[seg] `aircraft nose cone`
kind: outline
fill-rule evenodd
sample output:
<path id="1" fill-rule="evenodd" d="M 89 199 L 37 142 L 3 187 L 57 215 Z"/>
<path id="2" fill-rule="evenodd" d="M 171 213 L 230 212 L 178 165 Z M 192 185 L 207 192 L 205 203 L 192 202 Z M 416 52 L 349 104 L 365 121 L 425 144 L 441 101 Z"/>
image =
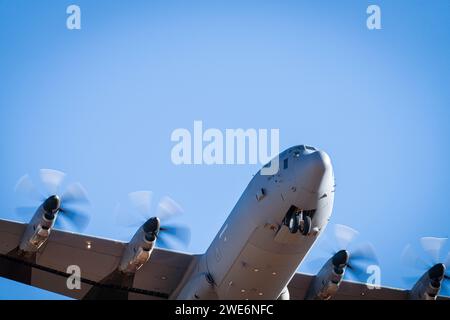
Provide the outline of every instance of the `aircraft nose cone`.
<path id="1" fill-rule="evenodd" d="M 316 151 L 310 155 L 309 164 L 310 168 L 318 175 L 323 175 L 325 171 L 331 167 L 331 162 L 329 157 L 325 152 L 321 151 Z"/>
<path id="2" fill-rule="evenodd" d="M 325 152 L 321 151 L 315 151 L 315 152 L 305 155 L 302 164 L 300 179 L 301 185 L 306 189 L 311 192 L 317 192 L 324 187 L 324 183 L 332 184 L 331 183 L 332 167 L 330 158 Z"/>
<path id="3" fill-rule="evenodd" d="M 57 195 L 53 195 L 48 198 L 45 201 L 43 205 L 45 211 L 49 213 L 53 213 L 60 209 L 60 199 Z"/>
<path id="4" fill-rule="evenodd" d="M 143 228 L 146 233 L 157 233 L 159 230 L 160 226 L 160 222 L 159 218 L 155 217 L 153 217 L 149 219 L 144 223 Z"/>

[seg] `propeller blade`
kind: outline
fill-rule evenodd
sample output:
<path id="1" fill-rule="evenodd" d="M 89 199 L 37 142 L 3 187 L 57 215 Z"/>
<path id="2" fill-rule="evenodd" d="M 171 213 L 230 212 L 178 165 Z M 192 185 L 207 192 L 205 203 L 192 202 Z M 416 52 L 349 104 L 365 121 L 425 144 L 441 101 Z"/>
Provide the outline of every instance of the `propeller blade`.
<path id="1" fill-rule="evenodd" d="M 31 179 L 28 174 L 21 177 L 16 184 L 14 190 L 16 193 L 20 193 L 30 199 L 41 202 L 45 200 L 45 197 L 41 194 L 40 193 L 31 180 Z"/>
<path id="2" fill-rule="evenodd" d="M 124 228 L 131 228 L 136 229 L 142 226 L 146 221 L 146 219 L 142 216 L 141 216 L 133 210 L 128 210 L 124 209 L 122 205 L 119 202 L 114 209 L 114 214 L 115 218 L 114 221 L 116 225 L 121 227 Z"/>
<path id="3" fill-rule="evenodd" d="M 22 218 L 26 218 L 30 219 L 31 216 L 36 212 L 36 208 L 34 207 L 28 206 L 24 206 L 26 207 L 17 207 L 15 210 L 15 211 L 18 216 Z"/>
<path id="4" fill-rule="evenodd" d="M 130 193 L 129 192 L 128 197 L 130 202 L 134 209 L 136 209 L 141 216 L 145 219 L 149 217 L 151 209 L 151 205 L 152 197 L 153 195 L 151 191 L 138 191 Z"/>
<path id="5" fill-rule="evenodd" d="M 344 278 L 348 278 L 366 283 L 368 279 L 368 275 L 365 268 L 358 266 L 354 264 L 348 264 L 346 270 L 344 277 Z"/>
<path id="6" fill-rule="evenodd" d="M 357 231 L 350 227 L 345 225 L 337 224 L 336 224 L 334 228 L 334 232 L 337 243 L 339 246 L 339 250 L 346 249 L 348 248 L 348 246 L 353 239 L 359 234 L 358 231 Z"/>
<path id="7" fill-rule="evenodd" d="M 70 229 L 70 227 L 67 223 L 65 219 L 60 216 L 58 217 L 57 217 L 54 224 L 54 228 L 57 229 L 62 230 L 66 230 Z"/>
<path id="8" fill-rule="evenodd" d="M 411 268 L 418 269 L 422 271 L 430 268 L 432 265 L 426 262 L 416 254 L 411 245 L 408 244 L 403 251 L 401 255 L 401 260 L 404 265 L 407 266 Z"/>
<path id="9" fill-rule="evenodd" d="M 80 183 L 74 183 L 70 185 L 69 185 L 66 190 L 63 194 L 61 198 L 63 203 L 65 204 L 78 203 L 89 203 L 86 190 L 83 187 Z"/>
<path id="10" fill-rule="evenodd" d="M 169 219 L 175 215 L 182 213 L 183 211 L 180 205 L 168 196 L 165 196 L 158 204 L 156 215 L 163 221 Z"/>
<path id="11" fill-rule="evenodd" d="M 366 263 L 367 265 L 372 264 L 378 264 L 378 260 L 375 253 L 375 250 L 372 244 L 368 243 L 366 243 L 361 245 L 350 253 L 350 258 L 351 262 L 359 261 L 362 262 Z"/>
<path id="12" fill-rule="evenodd" d="M 62 172 L 57 170 L 49 169 L 41 169 L 40 172 L 40 177 L 42 182 L 49 192 L 53 195 L 58 193 L 58 190 L 64 179 L 65 175 L 66 174 Z"/>
<path id="13" fill-rule="evenodd" d="M 327 239 L 321 244 L 321 248 L 327 251 L 330 256 L 332 256 L 340 250 L 347 250 L 353 240 L 359 233 L 359 232 L 352 228 L 346 225 L 336 224 L 334 227 L 334 242 Z M 350 265 L 354 267 L 357 262 L 359 264 L 364 263 L 367 265 L 372 264 L 379 264 L 375 254 L 375 250 L 371 244 L 367 243 L 359 246 L 354 250 L 350 250 Z M 356 270 L 353 270 L 353 274 L 355 275 Z"/>
<path id="14" fill-rule="evenodd" d="M 152 191 L 136 191 L 138 192 L 133 192 L 128 195 L 129 201 L 132 207 L 128 211 L 119 204 L 116 207 L 116 223 L 122 226 L 136 228 L 142 226 L 150 218 L 151 212 L 151 203 L 153 195 Z M 176 225 L 165 225 L 160 227 L 156 244 L 160 247 L 170 248 L 173 239 L 181 243 L 185 244 L 187 246 L 190 240 L 190 232 L 187 227 Z M 178 213 L 182 212 L 181 206 L 172 199 L 166 196 L 158 203 L 156 215 L 160 220 L 167 219 Z M 137 213 L 141 217 L 132 214 Z"/>
<path id="15" fill-rule="evenodd" d="M 159 234 L 156 241 L 156 245 L 161 248 L 171 249 L 169 248 L 171 247 L 168 243 L 163 235 L 164 234 Z"/>
<path id="16" fill-rule="evenodd" d="M 450 297 L 450 277 L 446 276 L 446 277 L 442 283 L 440 293 L 440 295 Z"/>
<path id="17" fill-rule="evenodd" d="M 87 226 L 90 220 L 90 219 L 89 215 L 85 213 L 78 210 L 71 209 L 65 208 L 61 208 L 60 210 L 60 214 L 58 215 L 57 220 L 62 219 L 69 224 L 79 231 L 83 231 Z"/>
<path id="18" fill-rule="evenodd" d="M 116 221 L 118 225 L 124 226 L 128 228 L 138 228 L 149 219 L 151 210 L 151 205 L 153 194 L 151 191 L 137 191 L 128 194 L 128 200 L 125 205 L 119 204 L 116 207 Z"/>
<path id="19" fill-rule="evenodd" d="M 447 239 L 447 238 L 428 237 L 424 237 L 420 239 L 420 241 L 421 245 L 424 250 L 432 259 L 432 263 L 435 264 L 439 262 L 441 250 Z"/>
<path id="20" fill-rule="evenodd" d="M 190 240 L 190 232 L 189 228 L 184 226 L 178 225 L 171 225 L 169 226 L 161 226 L 160 229 L 160 234 L 166 235 L 170 236 L 186 246 L 189 244 Z"/>

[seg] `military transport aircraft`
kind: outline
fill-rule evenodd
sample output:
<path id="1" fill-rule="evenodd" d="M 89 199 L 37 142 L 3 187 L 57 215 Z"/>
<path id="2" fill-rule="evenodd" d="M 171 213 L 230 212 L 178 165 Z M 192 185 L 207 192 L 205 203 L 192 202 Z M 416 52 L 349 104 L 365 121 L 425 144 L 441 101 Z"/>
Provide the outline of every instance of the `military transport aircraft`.
<path id="1" fill-rule="evenodd" d="M 335 181 L 331 161 L 327 154 L 312 147 L 302 145 L 289 148 L 279 155 L 280 170 L 274 175 L 263 175 L 260 170 L 252 179 L 222 227 L 204 254 L 194 255 L 158 248 L 165 243 L 166 236 L 173 236 L 188 242 L 188 230 L 182 227 L 164 225 L 164 218 L 177 212 L 179 208 L 176 202 L 166 197 L 159 203 L 157 216 L 144 219 L 129 243 L 62 231 L 57 226 L 65 221 L 80 227 L 87 225 L 88 217 L 70 206 L 87 201 L 86 193 L 80 184 L 72 184 L 61 195 L 57 191 L 65 175 L 57 170 L 44 169 L 40 171 L 42 182 L 52 190 L 50 196 L 44 198 L 28 224 L 4 220 L 0 220 L 0 276 L 78 299 L 432 299 L 439 298 L 441 288 L 448 288 L 450 259 L 443 263 L 438 260 L 444 240 L 437 238 L 422 238 L 422 247 L 436 258 L 410 290 L 368 286 L 365 282 L 344 281 L 344 275 L 353 275 L 355 280 L 366 274 L 366 266 L 378 264 L 372 248 L 369 244 L 353 251 L 347 248 L 358 232 L 349 227 L 337 225 L 335 229 L 335 250 L 326 259 L 317 275 L 295 273 L 298 267 L 316 240 L 323 232 L 331 216 L 335 191 Z M 130 194 L 130 201 L 145 214 L 149 212 L 150 192 L 142 191 Z M 37 194 L 29 176 L 24 176 L 15 187 L 30 194 Z M 71 278 L 70 266 L 77 266 L 80 271 L 80 286 L 74 288 L 67 284 Z M 421 261 L 408 246 L 404 254 L 406 260 Z"/>

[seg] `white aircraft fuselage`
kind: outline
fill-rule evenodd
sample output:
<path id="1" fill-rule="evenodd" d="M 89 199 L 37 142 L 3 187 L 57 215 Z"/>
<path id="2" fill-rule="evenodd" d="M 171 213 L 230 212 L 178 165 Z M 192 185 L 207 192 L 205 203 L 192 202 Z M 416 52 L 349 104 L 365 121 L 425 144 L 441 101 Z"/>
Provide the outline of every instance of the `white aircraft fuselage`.
<path id="1" fill-rule="evenodd" d="M 326 153 L 310 147 L 298 146 L 287 149 L 279 155 L 280 170 L 274 175 L 261 175 L 261 169 L 252 179 L 222 227 L 205 253 L 195 259 L 178 287 L 171 296 L 172 299 L 273 299 L 288 297 L 287 286 L 299 265 L 327 224 L 332 212 L 334 197 L 334 175 L 330 159 Z M 303 222 L 303 231 L 292 233 L 293 229 L 288 226 L 289 218 L 293 212 L 300 213 L 302 217 L 308 217 L 310 226 L 306 230 Z"/>

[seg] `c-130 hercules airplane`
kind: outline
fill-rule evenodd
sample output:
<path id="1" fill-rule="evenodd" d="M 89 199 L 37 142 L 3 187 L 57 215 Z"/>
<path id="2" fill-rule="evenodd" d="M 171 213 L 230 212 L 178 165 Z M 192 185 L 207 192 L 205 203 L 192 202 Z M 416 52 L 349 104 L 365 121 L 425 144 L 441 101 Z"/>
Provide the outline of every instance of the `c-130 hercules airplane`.
<path id="1" fill-rule="evenodd" d="M 160 217 L 150 217 L 141 225 L 128 243 L 57 230 L 54 226 L 65 219 L 79 226 L 85 225 L 87 221 L 84 215 L 69 207 L 72 203 L 87 201 L 84 189 L 78 184 L 70 185 L 60 197 L 56 191 L 64 176 L 62 172 L 46 169 L 41 170 L 42 181 L 53 188 L 53 193 L 43 201 L 28 224 L 4 220 L 0 220 L 0 276 L 77 299 L 288 299 L 441 299 L 440 289 L 448 285 L 450 259 L 445 263 L 437 262 L 426 270 L 410 291 L 383 287 L 376 289 L 363 283 L 343 280 L 345 273 L 359 275 L 366 273 L 359 262 L 377 264 L 370 245 L 351 253 L 346 247 L 356 234 L 353 229 L 340 225 L 335 226 L 338 247 L 325 263 L 317 275 L 295 273 L 316 240 L 323 232 L 331 216 L 335 191 L 335 181 L 331 160 L 327 154 L 312 147 L 302 145 L 289 148 L 279 155 L 280 168 L 276 175 L 262 175 L 260 170 L 252 179 L 222 227 L 204 254 L 194 255 L 156 248 L 156 244 L 165 245 L 164 234 L 184 237 L 186 229 L 162 225 L 160 218 L 177 212 L 178 205 L 168 197 L 159 203 Z M 129 196 L 137 207 L 149 211 L 149 192 L 135 192 Z M 72 275 L 67 269 L 71 266 L 77 266 L 81 272 L 79 288 L 68 287 L 68 280 Z M 440 250 L 443 240 L 438 238 L 422 238 L 424 249 Z M 29 176 L 23 176 L 16 188 L 36 193 Z M 408 249 L 407 256 L 412 257 Z"/>

